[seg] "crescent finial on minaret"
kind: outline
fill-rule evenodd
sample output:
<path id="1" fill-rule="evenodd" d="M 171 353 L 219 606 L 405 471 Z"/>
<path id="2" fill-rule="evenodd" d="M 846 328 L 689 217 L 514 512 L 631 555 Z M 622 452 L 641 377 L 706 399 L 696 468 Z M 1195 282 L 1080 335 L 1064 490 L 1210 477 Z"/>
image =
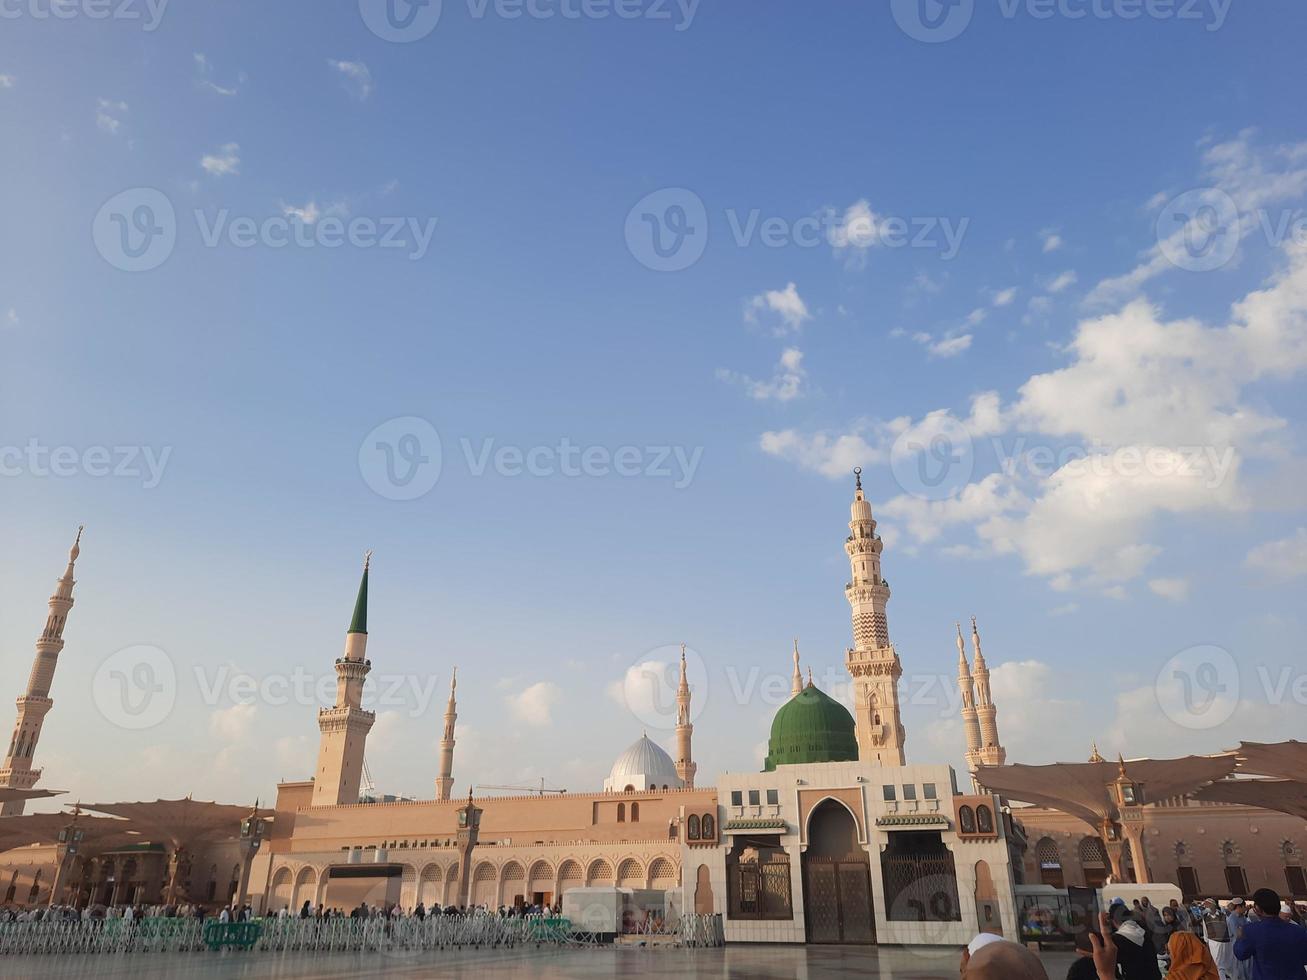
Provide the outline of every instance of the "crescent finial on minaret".
<path id="1" fill-rule="evenodd" d="M 856 484 L 855 489 L 858 490 L 863 490 L 861 481 L 862 469 L 860 466 L 855 466 L 854 471 Z"/>
<path id="2" fill-rule="evenodd" d="M 79 525 L 76 534 L 74 544 L 70 550 L 69 557 L 70 563 L 76 561 L 80 554 L 80 542 L 84 529 L 85 525 Z"/>
<path id="3" fill-rule="evenodd" d="M 452 667 L 451 680 L 451 697 L 453 694 L 457 685 L 457 666 Z"/>
<path id="4" fill-rule="evenodd" d="M 370 562 L 374 552 L 371 548 L 365 551 L 364 570 L 367 571 L 370 567 Z"/>

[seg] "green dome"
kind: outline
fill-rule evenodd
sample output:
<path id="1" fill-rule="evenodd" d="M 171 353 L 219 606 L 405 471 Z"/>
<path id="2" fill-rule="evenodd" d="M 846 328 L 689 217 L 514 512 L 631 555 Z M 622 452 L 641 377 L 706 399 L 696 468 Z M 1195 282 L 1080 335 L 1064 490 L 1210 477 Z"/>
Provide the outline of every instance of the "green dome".
<path id="1" fill-rule="evenodd" d="M 764 771 L 773 771 L 780 765 L 850 761 L 857 761 L 858 755 L 854 718 L 844 706 L 821 691 L 811 683 L 779 709 L 773 720 Z"/>

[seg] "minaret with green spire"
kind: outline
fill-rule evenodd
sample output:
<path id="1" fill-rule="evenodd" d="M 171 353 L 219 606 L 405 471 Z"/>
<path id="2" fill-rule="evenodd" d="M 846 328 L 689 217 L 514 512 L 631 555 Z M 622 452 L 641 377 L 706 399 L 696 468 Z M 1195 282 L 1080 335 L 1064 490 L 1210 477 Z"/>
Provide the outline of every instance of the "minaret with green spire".
<path id="1" fill-rule="evenodd" d="M 353 634 L 367 634 L 367 617 L 368 585 L 371 551 L 365 554 L 364 568 L 348 633 Z"/>
<path id="2" fill-rule="evenodd" d="M 358 803 L 366 738 L 376 718 L 373 713 L 362 709 L 361 703 L 364 683 L 371 666 L 367 656 L 367 604 L 371 551 L 365 554 L 364 568 L 352 618 L 346 638 L 344 656 L 336 660 L 337 689 L 334 707 L 319 710 L 320 747 L 312 802 L 314 806 Z"/>

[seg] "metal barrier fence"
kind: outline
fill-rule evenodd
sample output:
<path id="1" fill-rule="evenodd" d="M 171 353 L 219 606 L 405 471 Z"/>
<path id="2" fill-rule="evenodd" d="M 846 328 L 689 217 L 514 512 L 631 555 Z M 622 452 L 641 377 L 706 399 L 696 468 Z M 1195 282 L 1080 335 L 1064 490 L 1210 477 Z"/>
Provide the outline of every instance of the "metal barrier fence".
<path id="1" fill-rule="evenodd" d="M 461 947 L 478 948 L 505 948 L 527 945 L 581 945 L 572 932 L 570 919 L 543 916 L 503 917 L 488 911 L 464 914 L 392 919 L 263 919 L 258 923 L 262 928 L 252 949 L 269 952 L 417 952 Z M 154 952 L 176 953 L 208 950 L 203 929 L 214 922 L 179 918 L 147 918 L 143 919 L 67 920 L 0 923 L 0 955 Z M 720 915 L 681 915 L 674 930 L 682 946 L 705 947 L 725 945 Z"/>

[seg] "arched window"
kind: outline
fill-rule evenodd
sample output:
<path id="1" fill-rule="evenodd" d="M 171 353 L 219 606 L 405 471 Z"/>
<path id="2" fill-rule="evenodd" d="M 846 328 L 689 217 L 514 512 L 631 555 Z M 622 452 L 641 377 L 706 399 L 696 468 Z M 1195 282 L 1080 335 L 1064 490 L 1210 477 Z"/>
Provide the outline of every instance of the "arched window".
<path id="1" fill-rule="evenodd" d="M 693 814 L 688 817 L 687 824 L 687 840 L 696 841 L 701 839 L 701 824 L 699 816 Z"/>
<path id="2" fill-rule="evenodd" d="M 639 806 L 638 802 L 632 802 L 631 807 L 631 822 L 639 822 Z"/>
<path id="3" fill-rule="evenodd" d="M 625 822 L 626 818 L 626 808 L 625 803 L 619 803 L 617 807 L 617 822 Z"/>
<path id="4" fill-rule="evenodd" d="M 1039 867 L 1041 883 L 1058 888 L 1064 888 L 1065 884 L 1060 854 L 1057 844 L 1052 838 L 1046 836 L 1039 840 L 1035 849 L 1036 859 Z"/>
<path id="5" fill-rule="evenodd" d="M 711 840 L 715 839 L 715 822 L 714 817 L 710 814 L 705 814 L 702 819 L 702 837 L 706 840 Z"/>
<path id="6" fill-rule="evenodd" d="M 962 833 L 967 834 L 974 834 L 976 830 L 975 814 L 971 807 L 967 806 L 962 806 L 959 811 L 959 821 Z"/>
<path id="7" fill-rule="evenodd" d="M 977 826 L 980 833 L 985 834 L 993 834 L 995 829 L 993 815 L 991 809 L 985 805 L 979 805 L 976 812 L 977 820 Z"/>

